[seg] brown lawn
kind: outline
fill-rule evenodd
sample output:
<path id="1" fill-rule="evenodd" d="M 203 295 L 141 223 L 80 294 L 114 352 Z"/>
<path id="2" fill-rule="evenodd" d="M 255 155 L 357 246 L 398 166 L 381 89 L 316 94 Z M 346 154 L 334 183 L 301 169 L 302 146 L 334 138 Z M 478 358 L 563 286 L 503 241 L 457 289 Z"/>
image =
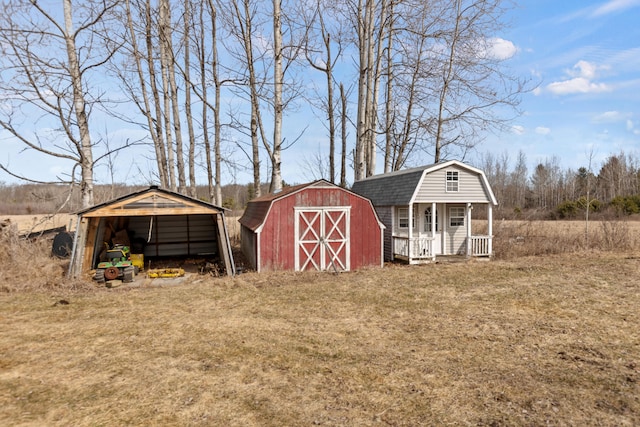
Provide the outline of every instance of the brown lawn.
<path id="1" fill-rule="evenodd" d="M 0 293 L 0 425 L 57 425 L 61 426 L 152 425 L 296 426 L 301 425 L 492 425 L 582 425 L 640 426 L 640 251 L 608 252 L 591 251 L 505 260 L 413 266 L 393 265 L 337 275 L 317 273 L 249 273 L 222 279 L 194 275 L 186 285 L 130 288 L 73 290 L 53 284 L 33 290 Z"/>

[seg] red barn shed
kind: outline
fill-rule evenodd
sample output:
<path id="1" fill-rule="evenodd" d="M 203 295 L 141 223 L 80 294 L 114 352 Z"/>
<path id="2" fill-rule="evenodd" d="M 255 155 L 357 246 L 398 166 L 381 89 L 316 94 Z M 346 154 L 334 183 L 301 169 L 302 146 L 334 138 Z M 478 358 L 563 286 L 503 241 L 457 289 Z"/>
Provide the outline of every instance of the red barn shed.
<path id="1" fill-rule="evenodd" d="M 383 234 L 384 226 L 379 219 L 369 199 L 323 180 L 310 183 L 289 187 L 280 192 L 266 195 L 250 201 L 240 219 L 242 250 L 251 267 L 257 271 L 288 270 L 302 271 L 309 270 L 349 271 L 367 266 L 383 266 Z"/>

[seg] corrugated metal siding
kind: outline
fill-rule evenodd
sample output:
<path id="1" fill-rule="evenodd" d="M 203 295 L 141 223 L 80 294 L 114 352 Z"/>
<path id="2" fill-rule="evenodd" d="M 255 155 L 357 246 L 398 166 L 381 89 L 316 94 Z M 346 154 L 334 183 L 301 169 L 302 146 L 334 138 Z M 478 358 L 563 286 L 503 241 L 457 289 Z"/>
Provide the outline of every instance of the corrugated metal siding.
<path id="1" fill-rule="evenodd" d="M 483 202 L 490 202 L 489 196 L 485 190 L 482 181 L 481 176 L 459 167 L 451 166 L 452 167 L 443 168 L 426 175 L 418 190 L 415 202 L 430 202 L 434 201 L 443 202 L 470 202 L 474 203 Z M 446 192 L 446 171 L 459 171 L 459 188 L 458 192 Z"/>
<path id="2" fill-rule="evenodd" d="M 184 256 L 209 254 L 214 256 L 218 255 L 217 228 L 214 215 L 173 215 L 169 216 L 155 216 L 151 225 L 151 237 L 145 246 L 144 256 Z M 129 222 L 128 230 L 136 237 L 141 237 L 147 242 L 151 217 L 132 217 Z"/>

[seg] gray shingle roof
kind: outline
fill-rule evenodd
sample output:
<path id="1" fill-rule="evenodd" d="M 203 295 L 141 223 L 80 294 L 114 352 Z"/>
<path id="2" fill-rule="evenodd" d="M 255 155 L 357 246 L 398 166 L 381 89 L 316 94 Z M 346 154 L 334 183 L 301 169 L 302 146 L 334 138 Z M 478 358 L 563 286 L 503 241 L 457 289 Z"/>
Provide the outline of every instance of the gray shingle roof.
<path id="1" fill-rule="evenodd" d="M 374 206 L 387 206 L 408 205 L 419 183 L 425 169 L 429 168 L 433 165 L 429 165 L 412 169 L 404 170 L 381 175 L 377 175 L 355 182 L 352 187 L 352 191 L 370 199 Z"/>

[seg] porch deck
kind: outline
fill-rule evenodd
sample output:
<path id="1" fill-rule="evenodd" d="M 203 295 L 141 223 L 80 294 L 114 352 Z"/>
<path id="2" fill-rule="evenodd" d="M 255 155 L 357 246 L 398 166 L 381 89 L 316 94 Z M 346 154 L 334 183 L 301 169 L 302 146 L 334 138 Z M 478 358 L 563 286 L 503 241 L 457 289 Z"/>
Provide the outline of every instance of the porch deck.
<path id="1" fill-rule="evenodd" d="M 407 261 L 411 264 L 427 263 L 449 258 L 461 259 L 462 258 L 490 258 L 492 251 L 492 236 L 484 235 L 477 235 L 466 238 L 465 248 L 455 254 L 434 253 L 434 238 L 422 236 L 410 238 L 403 236 L 393 236 L 393 255 L 395 259 L 399 259 Z"/>

